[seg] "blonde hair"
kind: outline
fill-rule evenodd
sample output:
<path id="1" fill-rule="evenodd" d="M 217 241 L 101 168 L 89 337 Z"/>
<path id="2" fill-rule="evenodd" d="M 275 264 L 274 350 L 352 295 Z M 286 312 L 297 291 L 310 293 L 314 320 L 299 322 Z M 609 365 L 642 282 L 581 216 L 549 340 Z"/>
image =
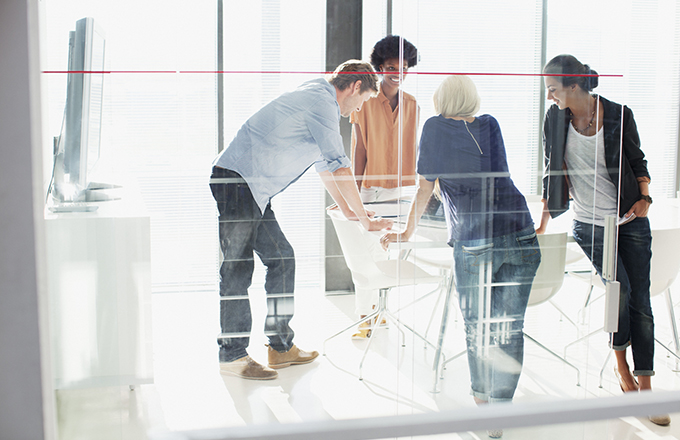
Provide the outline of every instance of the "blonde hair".
<path id="1" fill-rule="evenodd" d="M 353 84 L 358 80 L 361 81 L 360 94 L 370 91 L 372 96 L 376 96 L 379 92 L 378 85 L 378 77 L 371 64 L 360 60 L 348 60 L 337 67 L 335 71 L 327 77 L 327 80 L 341 91 Z"/>
<path id="2" fill-rule="evenodd" d="M 475 84 L 468 76 L 462 75 L 452 75 L 443 80 L 435 92 L 433 96 L 435 111 L 445 117 L 470 117 L 475 115 L 480 109 L 481 100 L 477 92 Z"/>

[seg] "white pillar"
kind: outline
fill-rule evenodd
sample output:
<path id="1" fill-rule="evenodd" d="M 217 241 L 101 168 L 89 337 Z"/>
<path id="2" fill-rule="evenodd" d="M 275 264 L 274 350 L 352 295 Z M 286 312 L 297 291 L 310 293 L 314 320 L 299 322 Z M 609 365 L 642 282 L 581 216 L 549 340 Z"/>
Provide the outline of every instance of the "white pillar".
<path id="1" fill-rule="evenodd" d="M 15 440 L 55 439 L 56 435 L 54 411 L 54 397 L 50 373 L 46 303 L 43 212 L 43 189 L 40 102 L 40 70 L 38 40 L 38 10 L 41 0 L 0 0 L 0 437 Z"/>

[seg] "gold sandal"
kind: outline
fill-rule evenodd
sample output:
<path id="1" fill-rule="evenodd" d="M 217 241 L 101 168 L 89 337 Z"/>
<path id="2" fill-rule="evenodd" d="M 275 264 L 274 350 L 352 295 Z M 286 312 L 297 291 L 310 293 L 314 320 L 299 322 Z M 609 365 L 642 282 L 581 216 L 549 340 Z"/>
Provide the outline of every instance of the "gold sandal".
<path id="1" fill-rule="evenodd" d="M 371 326 L 368 321 L 361 323 L 358 327 L 358 332 L 353 334 L 352 337 L 353 340 L 365 340 L 369 338 L 370 338 L 372 331 Z"/>

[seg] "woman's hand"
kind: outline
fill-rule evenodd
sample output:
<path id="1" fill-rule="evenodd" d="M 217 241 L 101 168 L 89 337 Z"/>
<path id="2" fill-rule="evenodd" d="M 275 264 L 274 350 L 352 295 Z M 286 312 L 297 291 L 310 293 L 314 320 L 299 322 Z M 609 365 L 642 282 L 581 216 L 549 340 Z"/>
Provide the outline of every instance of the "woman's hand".
<path id="1" fill-rule="evenodd" d="M 542 199 L 543 207 L 541 214 L 540 223 L 536 229 L 536 233 L 540 235 L 541 234 L 545 233 L 548 223 L 550 219 L 550 216 L 547 204 L 547 199 Z"/>
<path id="2" fill-rule="evenodd" d="M 646 200 L 641 199 L 636 202 L 626 214 L 626 218 L 627 217 L 634 213 L 636 217 L 647 217 L 648 212 L 650 205 Z"/>
<path id="3" fill-rule="evenodd" d="M 408 241 L 408 237 L 405 236 L 405 233 L 398 233 L 394 232 L 392 233 L 388 233 L 383 235 L 380 240 L 381 245 L 384 250 L 388 250 L 389 244 L 393 242 L 403 242 Z"/>

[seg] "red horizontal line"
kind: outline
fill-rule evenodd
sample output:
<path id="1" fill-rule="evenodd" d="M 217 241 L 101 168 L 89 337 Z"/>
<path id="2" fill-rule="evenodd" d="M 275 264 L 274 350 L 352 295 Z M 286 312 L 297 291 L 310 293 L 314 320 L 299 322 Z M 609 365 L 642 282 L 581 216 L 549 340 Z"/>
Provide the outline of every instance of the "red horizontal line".
<path id="1" fill-rule="evenodd" d="M 44 74 L 146 74 L 161 74 L 165 73 L 182 74 L 309 74 L 322 75 L 335 73 L 328 71 L 267 71 L 245 70 L 183 70 L 179 71 L 169 70 L 119 70 L 97 71 L 67 71 L 53 70 L 51 71 L 43 71 Z M 478 76 L 537 76 L 541 77 L 548 76 L 593 77 L 623 77 L 623 74 L 582 74 L 578 75 L 564 74 L 524 73 L 479 72 L 404 72 L 404 75 L 455 75 Z M 372 73 L 374 72 L 338 72 L 342 74 Z"/>

